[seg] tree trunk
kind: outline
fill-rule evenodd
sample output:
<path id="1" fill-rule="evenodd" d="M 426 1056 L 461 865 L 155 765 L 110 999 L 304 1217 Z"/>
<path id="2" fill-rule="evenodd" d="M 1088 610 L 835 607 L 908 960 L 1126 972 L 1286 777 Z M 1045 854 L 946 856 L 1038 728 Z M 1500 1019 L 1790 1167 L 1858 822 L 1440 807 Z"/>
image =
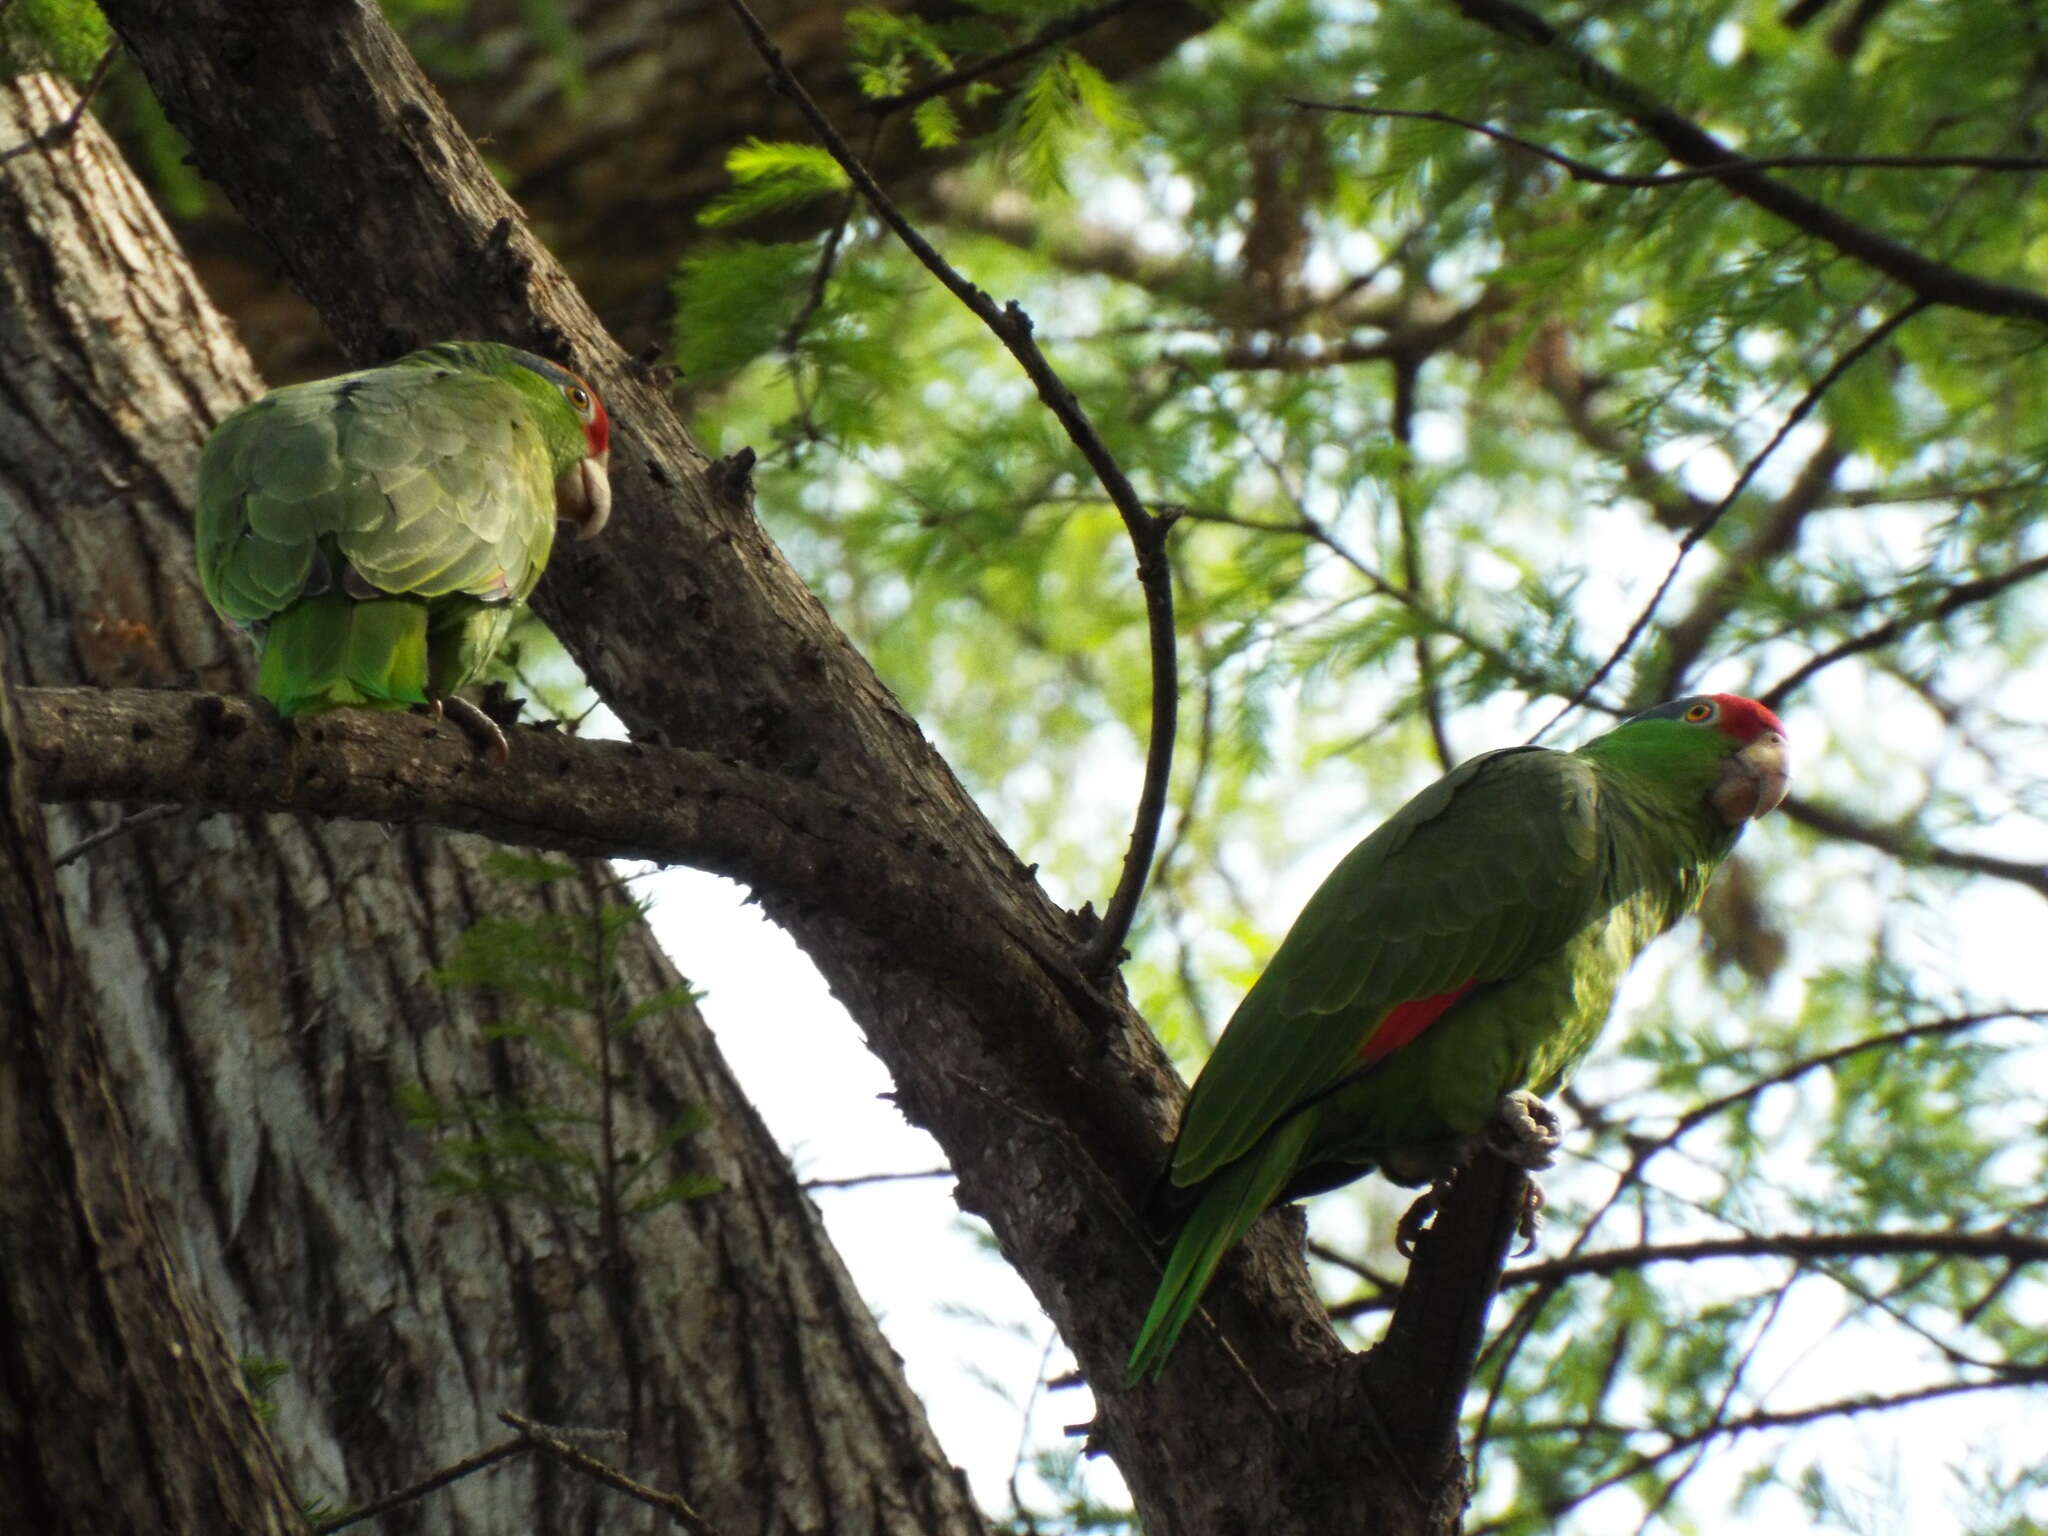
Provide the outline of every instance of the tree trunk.
<path id="1" fill-rule="evenodd" d="M 876 911 L 897 893 L 848 891 L 831 903 L 764 886 L 761 904 L 810 954 L 894 1077 L 900 1106 L 946 1148 L 965 1208 L 980 1214 L 1075 1352 L 1097 1396 L 1093 1444 L 1117 1457 L 1149 1530 L 1174 1533 L 1436 1532 L 1454 1528 L 1463 1487 L 1454 1443 L 1407 1451 L 1390 1434 L 1419 1383 L 1453 1368 L 1418 1352 L 1352 1361 L 1338 1348 L 1301 1265 L 1298 1220 L 1265 1220 L 1225 1266 L 1198 1324 L 1159 1384 L 1127 1389 L 1121 1365 L 1158 1277 L 1158 1259 L 1134 1214 L 1161 1160 L 1180 1085 L 1117 982 L 1081 975 L 1073 951 L 1086 926 L 1050 901 L 753 519 L 743 477 L 710 469 L 647 372 L 626 362 L 378 16 L 357 8 L 257 6 L 233 0 L 106 0 L 106 9 L 208 173 L 227 190 L 353 355 L 369 359 L 439 335 L 498 335 L 558 356 L 595 380 L 613 414 L 616 516 L 605 538 L 558 552 L 537 601 L 599 690 L 636 732 L 804 779 L 914 825 L 908 849 L 956 899 L 915 949 L 890 941 Z M 1466 1305 L 1493 1277 L 1470 1271 L 1415 1306 Z M 1407 1336 L 1462 1338 L 1455 1327 Z"/>
<path id="2" fill-rule="evenodd" d="M 446 1197 L 430 1186 L 435 1136 L 407 1125 L 398 1094 L 415 1083 L 441 1099 L 589 1106 L 590 1085 L 532 1049 L 484 1035 L 505 1017 L 490 993 L 429 982 L 479 916 L 584 921 L 623 894 L 603 864 L 540 887 L 495 874 L 475 841 L 421 829 L 348 826 L 289 815 L 158 821 L 97 847 L 62 871 L 57 882 L 80 947 L 81 1003 L 97 1011 L 150 1192 L 166 1204 L 175 1250 L 240 1351 L 285 1362 L 274 1426 L 298 1496 L 355 1504 L 505 1438 L 496 1411 L 625 1433 L 596 1453 L 688 1498 L 719 1529 L 971 1533 L 984 1528 L 780 1153 L 736 1090 L 693 1009 L 649 1023 L 619 1043 L 619 1144 L 641 1147 L 685 1110 L 708 1120 L 670 1155 L 665 1176 L 711 1175 L 719 1191 L 622 1222 L 614 1245 L 566 1202 Z M 8 597 L 0 621 L 21 682 L 248 689 L 251 649 L 206 608 L 191 561 L 189 504 L 199 447 L 211 425 L 259 387 L 248 362 L 175 250 L 158 215 L 90 124 L 75 138 L 0 166 L 0 556 Z M 381 1529 L 474 1532 L 668 1529 L 660 1515 L 530 1456 L 435 1494 Z M 0 147 L 38 133 L 69 110 L 63 89 L 34 78 L 0 87 Z M 645 999 L 679 979 L 638 924 L 618 961 L 630 997 Z M 69 847 L 114 813 L 51 810 L 52 840 Z M 67 1400 L 34 1403 L 47 1435 L 83 1433 Z M 571 1024 L 595 1055 L 588 1019 Z"/>
<path id="3" fill-rule="evenodd" d="M 235 1362 L 217 1325 L 196 1302 L 138 1179 L 137 1163 L 63 905 L 56 895 L 42 813 L 30 789 L 4 657 L 0 657 L 0 986 L 0 1529 L 46 1536 L 113 1536 L 170 1530 L 245 1536 L 285 1536 L 299 1526 L 282 1468 L 240 1381 Z"/>

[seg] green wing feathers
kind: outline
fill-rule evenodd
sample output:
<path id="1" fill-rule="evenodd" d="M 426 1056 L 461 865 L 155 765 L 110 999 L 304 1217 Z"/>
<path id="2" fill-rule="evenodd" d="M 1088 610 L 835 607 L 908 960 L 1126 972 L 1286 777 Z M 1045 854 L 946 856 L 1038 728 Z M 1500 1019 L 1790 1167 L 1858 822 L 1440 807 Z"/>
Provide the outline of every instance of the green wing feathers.
<path id="1" fill-rule="evenodd" d="M 275 391 L 229 417 L 210 438 L 202 460 L 196 534 L 201 581 L 211 602 L 228 618 L 256 627 L 265 653 L 258 687 L 288 714 L 351 704 L 397 704 L 451 691 L 474 679 L 509 626 L 512 607 L 530 594 L 550 555 L 555 529 L 554 469 L 547 437 L 528 396 L 502 377 L 417 355 L 418 360 Z M 475 616 L 485 606 L 501 611 L 485 622 Z M 363 611 L 346 616 L 350 596 Z M 408 600 L 389 606 L 377 594 Z"/>
<path id="2" fill-rule="evenodd" d="M 1238 1010 L 1190 1096 L 1170 1173 L 1176 1186 L 1196 1186 L 1248 1152 L 1289 1109 L 1325 1091 L 1357 1069 L 1359 1057 L 1392 1008 L 1472 984 L 1505 979 L 1559 946 L 1584 922 L 1598 893 L 1600 853 L 1598 780 L 1592 768 L 1573 756 L 1539 749 L 1510 749 L 1475 758 L 1421 793 L 1349 854 L 1318 890 Z"/>

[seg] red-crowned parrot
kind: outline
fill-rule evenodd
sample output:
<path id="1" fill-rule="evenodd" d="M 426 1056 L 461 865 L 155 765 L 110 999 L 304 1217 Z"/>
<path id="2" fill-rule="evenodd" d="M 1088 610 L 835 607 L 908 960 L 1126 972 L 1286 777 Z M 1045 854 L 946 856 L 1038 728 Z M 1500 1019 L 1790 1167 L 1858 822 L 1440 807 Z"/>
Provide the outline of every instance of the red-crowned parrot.
<path id="1" fill-rule="evenodd" d="M 1505 1125 L 1536 1167 L 1556 1144 L 1555 1119 L 1533 1095 L 1553 1092 L 1594 1043 L 1624 974 L 1644 946 L 1697 906 L 1707 881 L 1746 823 L 1778 806 L 1788 789 L 1784 727 L 1770 709 L 1742 697 L 1721 694 L 1683 698 L 1638 715 L 1573 752 L 1514 747 L 1475 757 L 1418 794 L 1339 864 L 1312 898 L 1228 1025 L 1189 1096 L 1158 1199 L 1187 1215 L 1128 1363 L 1134 1381 L 1160 1368 L 1224 1256 L 1268 1206 L 1340 1185 L 1375 1168 L 1401 1184 L 1429 1183 L 1459 1165 L 1483 1134 Z"/>
<path id="2" fill-rule="evenodd" d="M 559 517 L 590 538 L 609 517 L 608 418 L 595 392 L 574 374 L 530 353 L 497 343 L 454 341 L 427 347 L 382 367 L 275 390 L 230 415 L 211 435 L 201 459 L 196 534 L 200 575 L 207 597 L 222 615 L 253 630 L 261 656 L 258 689 L 286 717 L 345 706 L 392 708 L 443 701 L 477 677 L 498 649 L 548 561 Z"/>

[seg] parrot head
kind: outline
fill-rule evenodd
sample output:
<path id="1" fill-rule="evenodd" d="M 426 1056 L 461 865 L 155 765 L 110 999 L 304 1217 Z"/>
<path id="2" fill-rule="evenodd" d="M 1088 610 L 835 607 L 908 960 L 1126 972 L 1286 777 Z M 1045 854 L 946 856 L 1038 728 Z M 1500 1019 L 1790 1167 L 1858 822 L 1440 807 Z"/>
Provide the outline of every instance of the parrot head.
<path id="1" fill-rule="evenodd" d="M 1774 712 L 1760 703 L 1738 695 L 1723 693 L 1680 698 L 1635 715 L 1610 734 L 1614 737 L 1649 735 L 1651 731 L 1672 749 L 1691 755 L 1710 755 L 1718 759 L 1718 772 L 1706 800 L 1731 829 L 1767 814 L 1783 802 L 1789 788 L 1790 768 L 1786 730 Z"/>
<path id="2" fill-rule="evenodd" d="M 512 349 L 513 361 L 553 384 L 575 414 L 582 431 L 587 453 L 560 473 L 554 485 L 557 518 L 572 524 L 578 540 L 591 538 L 602 530 L 609 518 L 611 501 L 608 473 L 610 424 L 608 415 L 598 394 L 578 375 L 534 354 Z"/>

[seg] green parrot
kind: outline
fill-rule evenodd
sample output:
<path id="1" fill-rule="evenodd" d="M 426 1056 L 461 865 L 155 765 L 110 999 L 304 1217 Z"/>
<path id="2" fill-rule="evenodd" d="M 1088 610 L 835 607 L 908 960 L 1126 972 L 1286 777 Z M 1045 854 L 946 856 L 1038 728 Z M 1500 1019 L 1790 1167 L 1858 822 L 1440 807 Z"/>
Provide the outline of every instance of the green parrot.
<path id="1" fill-rule="evenodd" d="M 275 390 L 228 416 L 206 442 L 200 467 L 196 536 L 201 585 L 218 613 L 252 630 L 260 652 L 258 689 L 286 717 L 344 707 L 394 708 L 442 702 L 479 675 L 501 644 L 548 561 L 559 517 L 585 539 L 600 531 L 609 516 L 609 418 L 586 382 L 541 357 L 498 343 L 454 341 L 427 347 L 386 366 Z M 509 749 L 494 724 L 482 723 L 501 762 Z"/>
<path id="2" fill-rule="evenodd" d="M 1402 1184 L 1431 1183 L 1461 1165 L 1484 1135 L 1529 1167 L 1545 1166 L 1558 1141 L 1556 1117 L 1534 1096 L 1553 1092 L 1594 1043 L 1625 972 L 1648 943 L 1697 906 L 1708 879 L 1746 824 L 1782 802 L 1790 779 L 1784 726 L 1768 708 L 1736 695 L 1688 696 L 1640 714 L 1571 753 L 1524 746 L 1479 755 L 1429 786 L 1349 853 L 1320 887 L 1233 1016 L 1191 1092 L 1155 1202 L 1185 1219 L 1128 1364 L 1133 1382 L 1159 1370 L 1226 1253 L 1268 1206 L 1338 1186 L 1376 1168 Z"/>

